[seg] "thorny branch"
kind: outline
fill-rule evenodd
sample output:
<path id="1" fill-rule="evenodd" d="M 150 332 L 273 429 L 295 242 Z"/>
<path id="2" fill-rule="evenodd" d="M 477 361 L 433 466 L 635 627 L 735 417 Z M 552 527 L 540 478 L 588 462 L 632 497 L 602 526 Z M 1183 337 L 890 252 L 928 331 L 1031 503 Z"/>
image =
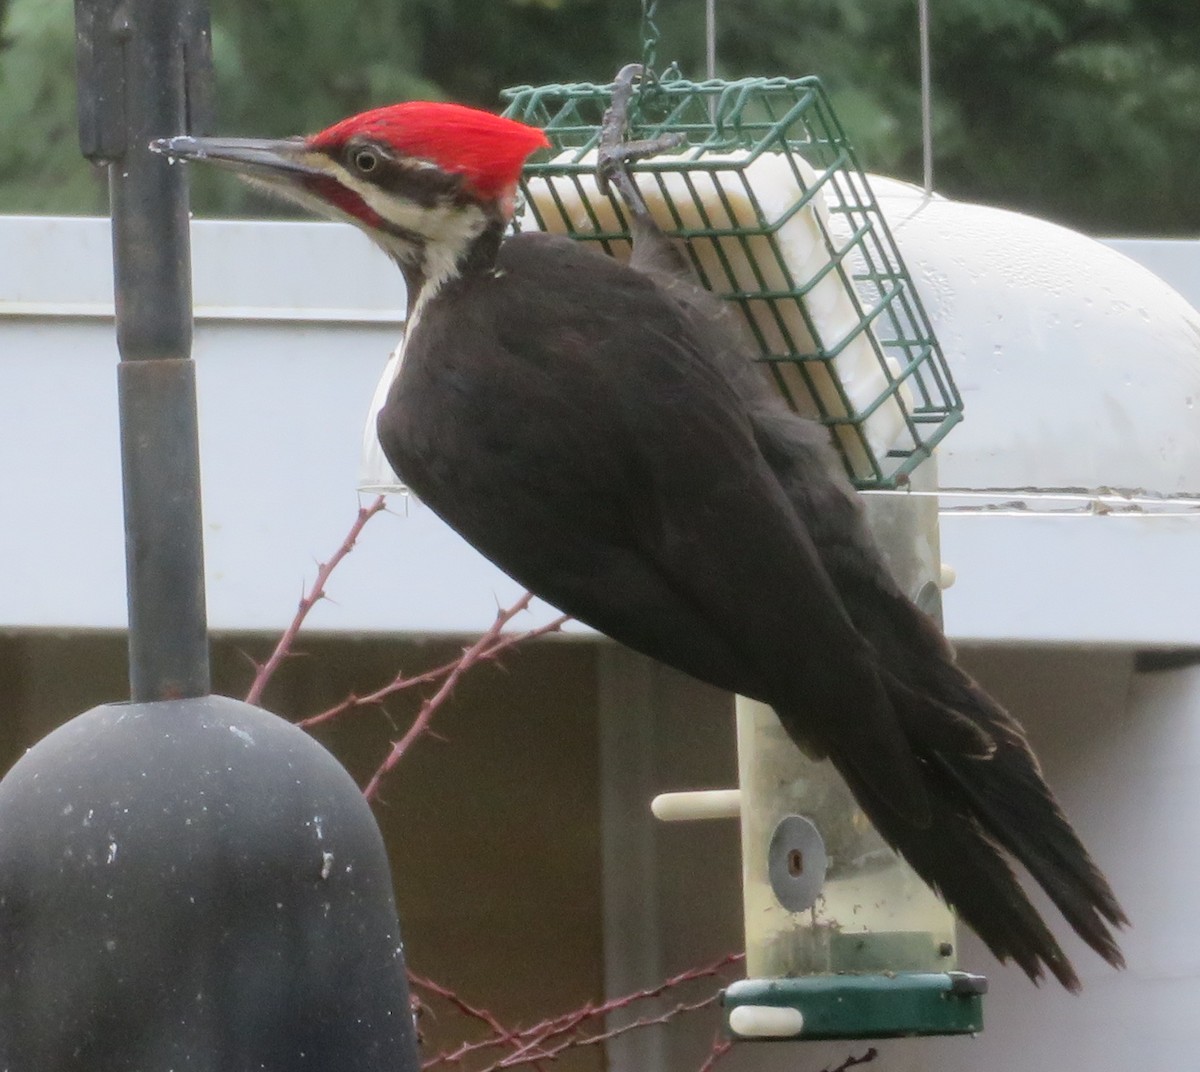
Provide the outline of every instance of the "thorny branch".
<path id="1" fill-rule="evenodd" d="M 440 1052 L 424 1062 L 423 1069 L 428 1070 L 440 1065 L 461 1064 L 465 1058 L 501 1047 L 511 1048 L 513 1052 L 488 1058 L 488 1063 L 479 1066 L 477 1072 L 493 1072 L 554 1059 L 571 1049 L 600 1044 L 638 1029 L 670 1022 L 682 1015 L 715 1005 L 719 998 L 719 990 L 697 999 L 678 1001 L 669 1008 L 608 1029 L 597 1029 L 609 1014 L 659 997 L 691 982 L 717 976 L 744 959 L 743 954 L 729 954 L 714 963 L 682 972 L 658 985 L 600 1003 L 590 1003 L 566 1013 L 523 1028 L 505 1029 L 489 1011 L 469 1006 L 443 987 L 431 991 L 447 998 L 461 1010 L 466 1006 L 471 1017 L 488 1024 L 492 1035 L 479 1041 L 461 1043 L 453 1049 Z M 715 1043 L 702 1071 L 708 1072 L 729 1047 Z M 428 981 L 413 979 L 417 986 L 424 987 Z"/>
<path id="2" fill-rule="evenodd" d="M 434 668 L 410 677 L 400 673 L 388 683 L 375 691 L 359 696 L 354 693 L 326 710 L 300 721 L 297 725 L 309 729 L 330 721 L 359 708 L 377 706 L 392 695 L 415 686 L 442 680 L 455 672 L 471 649 L 467 649 L 463 655 Z M 529 639 L 559 630 L 569 618 L 563 615 L 546 624 L 519 634 L 501 634 L 502 627 L 528 607 L 533 596 L 527 593 L 519 602 L 498 612 L 497 621 L 479 640 L 485 646 L 474 658 L 474 662 L 493 660 L 506 651 Z"/>
<path id="3" fill-rule="evenodd" d="M 569 1049 L 603 1043 L 636 1030 L 651 1026 L 665 1024 L 682 1015 L 715 1005 L 721 996 L 718 991 L 702 999 L 689 1002 L 679 1002 L 660 1014 L 644 1017 L 634 1022 L 616 1027 L 596 1034 L 569 1038 L 545 1050 L 544 1056 L 554 1058 Z M 532 1043 L 529 1048 L 535 1049 L 535 1055 L 531 1057 L 523 1050 L 488 1065 L 484 1072 L 515 1067 L 537 1059 L 536 1050 Z"/>
<path id="4" fill-rule="evenodd" d="M 720 1060 L 732 1047 L 733 1041 L 716 1034 L 713 1041 L 709 1054 L 696 1072 L 710 1072 Z"/>
<path id="5" fill-rule="evenodd" d="M 396 766 L 414 742 L 428 731 L 435 713 L 447 701 L 463 674 L 477 664 L 493 659 L 502 651 L 526 640 L 559 630 L 569 617 L 563 614 L 547 624 L 508 638 L 502 636 L 503 629 L 514 617 L 528 608 L 533 596 L 528 593 L 510 607 L 499 611 L 491 627 L 473 644 L 465 649 L 461 657 L 450 667 L 438 689 L 425 700 L 418 715 L 402 737 L 394 742 L 388 755 L 372 776 L 363 792 L 368 801 L 374 800 L 384 777 Z"/>
<path id="6" fill-rule="evenodd" d="M 604 1030 L 600 1026 L 610 1014 L 659 997 L 698 980 L 719 976 L 744 960 L 743 954 L 730 954 L 711 964 L 681 972 L 658 985 L 597 1004 L 592 1003 L 523 1028 L 506 1028 L 491 1011 L 466 1003 L 454 991 L 410 972 L 409 979 L 416 987 L 446 1000 L 464 1015 L 485 1024 L 490 1034 L 481 1040 L 461 1043 L 452 1049 L 442 1051 L 423 1061 L 422 1072 L 427 1072 L 444 1065 L 464 1066 L 469 1057 L 483 1058 L 472 1063 L 473 1072 L 495 1072 L 555 1060 L 568 1050 L 600 1044 L 636 1030 L 673 1021 L 681 1016 L 715 1005 L 720 999 L 720 990 L 692 1000 L 680 1000 L 668 1008 Z M 697 1072 L 713 1072 L 715 1065 L 732 1049 L 732 1040 L 718 1035 Z M 873 1046 L 861 1054 L 851 1056 L 824 1072 L 847 1072 L 851 1068 L 873 1062 L 879 1054 Z M 504 1047 L 512 1051 L 501 1055 L 488 1052 Z"/>
<path id="7" fill-rule="evenodd" d="M 532 595 L 527 593 L 509 608 L 501 609 L 490 627 L 456 659 L 411 677 L 400 673 L 384 686 L 365 696 L 351 695 L 329 709 L 301 721 L 299 726 L 308 729 L 332 720 L 352 710 L 379 705 L 391 695 L 419 685 L 440 682 L 440 686 L 423 704 L 414 722 L 399 740 L 394 742 L 390 752 L 372 776 L 364 790 L 367 800 L 375 800 L 382 782 L 416 740 L 427 732 L 437 711 L 449 698 L 461 677 L 470 667 L 493 660 L 522 642 L 560 630 L 570 616 L 562 615 L 543 625 L 517 634 L 504 634 L 503 629 L 531 604 Z M 368 505 L 360 507 L 355 521 L 340 545 L 327 562 L 320 564 L 314 583 L 300 600 L 296 613 L 266 661 L 259 665 L 246 696 L 247 703 L 258 704 L 266 687 L 284 661 L 293 654 L 295 642 L 310 612 L 326 595 L 326 587 L 333 572 L 353 549 L 366 524 L 386 507 L 386 497 L 381 495 Z"/>
<path id="8" fill-rule="evenodd" d="M 359 508 L 357 517 L 342 543 L 328 561 L 319 565 L 317 576 L 311 588 L 301 599 L 293 619 L 281 636 L 269 658 L 256 668 L 255 676 L 245 698 L 247 703 L 259 705 L 264 690 L 278 668 L 291 653 L 295 641 L 308 615 L 316 604 L 326 597 L 325 586 L 334 570 L 353 549 L 361 532 L 370 519 L 385 508 L 386 496 L 380 495 L 370 504 Z"/>
<path id="9" fill-rule="evenodd" d="M 481 1021 L 493 1032 L 498 1042 L 506 1042 L 513 1038 L 512 1032 L 503 1026 L 493 1013 L 488 1010 L 468 1003 L 454 991 L 430 979 L 409 970 L 407 974 L 410 985 L 435 995 L 447 1001 L 467 1017 Z"/>
<path id="10" fill-rule="evenodd" d="M 485 1024 L 492 1033 L 496 1044 L 509 1043 L 518 1049 L 522 1042 L 488 1010 L 468 1003 L 454 991 L 432 980 L 408 970 L 408 980 L 412 986 L 441 998 L 449 1003 L 467 1018 L 477 1020 Z"/>

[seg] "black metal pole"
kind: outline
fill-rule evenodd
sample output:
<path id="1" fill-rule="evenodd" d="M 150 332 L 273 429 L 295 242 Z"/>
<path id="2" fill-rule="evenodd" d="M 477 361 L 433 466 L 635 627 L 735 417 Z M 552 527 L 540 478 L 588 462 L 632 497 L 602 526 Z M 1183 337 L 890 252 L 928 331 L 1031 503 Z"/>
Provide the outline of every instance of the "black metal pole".
<path id="1" fill-rule="evenodd" d="M 126 540 L 131 696 L 137 702 L 206 695 L 210 686 L 204 582 L 195 378 L 191 357 L 192 325 L 187 171 L 148 151 L 151 138 L 190 129 L 208 72 L 208 13 L 192 0 L 78 0 L 81 139 L 86 156 L 108 165 L 113 231 L 117 342 L 121 358 L 118 371 Z"/>
<path id="2" fill-rule="evenodd" d="M 195 393 L 192 363 L 187 197 L 182 170 L 147 152 L 150 138 L 197 131 L 196 106 L 204 97 L 209 37 L 201 0 L 76 0 L 80 125 L 84 154 L 109 166 L 112 197 L 129 590 L 132 703 L 102 705 L 76 717 L 30 748 L 0 783 L 0 1070 L 122 1072 L 130 1070 L 420 1072 L 388 856 L 369 807 L 348 773 L 310 735 L 256 706 L 207 693 L 209 682 L 204 601 Z"/>

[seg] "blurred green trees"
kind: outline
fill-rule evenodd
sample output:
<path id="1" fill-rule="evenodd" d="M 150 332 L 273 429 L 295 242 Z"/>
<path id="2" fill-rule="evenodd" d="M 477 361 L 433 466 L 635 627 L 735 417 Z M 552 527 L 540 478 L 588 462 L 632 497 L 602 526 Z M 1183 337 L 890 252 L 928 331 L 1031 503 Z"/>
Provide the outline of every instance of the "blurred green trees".
<path id="1" fill-rule="evenodd" d="M 951 196 L 1015 207 L 1096 233 L 1197 235 L 1200 227 L 1200 4 L 1182 0 L 931 0 L 934 65 L 937 188 Z M 212 0 L 220 132 L 269 135 L 312 131 L 343 115 L 372 105 L 415 96 L 443 96 L 494 108 L 499 89 L 510 84 L 608 79 L 621 63 L 640 57 L 640 2 L 633 0 L 362 0 L 350 6 L 320 0 Z M 920 177 L 920 132 L 915 0 L 718 0 L 720 74 L 818 74 L 830 88 L 843 121 L 868 169 L 909 178 Z M 104 184 L 79 157 L 75 135 L 72 9 L 59 0 L 0 0 L 0 212 L 103 212 Z M 660 66 L 674 60 L 692 77 L 702 74 L 703 3 L 699 0 L 659 0 Z M 201 177 L 196 192 L 197 211 L 212 213 L 276 211 L 233 183 Z"/>

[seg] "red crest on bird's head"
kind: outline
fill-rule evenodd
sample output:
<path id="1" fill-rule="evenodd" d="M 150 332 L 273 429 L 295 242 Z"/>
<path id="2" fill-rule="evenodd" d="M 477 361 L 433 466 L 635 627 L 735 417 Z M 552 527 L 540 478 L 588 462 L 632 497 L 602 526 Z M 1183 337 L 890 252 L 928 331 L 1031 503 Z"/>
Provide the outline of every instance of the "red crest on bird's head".
<path id="1" fill-rule="evenodd" d="M 413 101 L 382 107 L 347 118 L 308 139 L 310 148 L 326 151 L 335 150 L 354 137 L 365 137 L 392 147 L 405 155 L 429 161 L 445 171 L 462 175 L 473 192 L 485 200 L 504 197 L 517 185 L 524 162 L 533 151 L 550 145 L 542 130 L 488 112 L 451 103 Z"/>

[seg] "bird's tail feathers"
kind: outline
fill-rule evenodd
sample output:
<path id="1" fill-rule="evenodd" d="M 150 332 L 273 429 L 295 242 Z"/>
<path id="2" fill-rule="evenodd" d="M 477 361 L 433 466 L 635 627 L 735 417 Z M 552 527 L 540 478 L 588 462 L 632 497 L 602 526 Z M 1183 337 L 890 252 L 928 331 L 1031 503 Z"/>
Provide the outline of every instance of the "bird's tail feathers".
<path id="1" fill-rule="evenodd" d="M 1068 989 L 1077 992 L 1081 983 L 1059 945 L 1023 891 L 998 846 L 975 821 L 943 797 L 934 796 L 932 820 L 928 828 L 907 827 L 890 808 L 877 802 L 869 786 L 839 764 L 839 769 L 862 807 L 883 838 L 896 848 L 920 877 L 945 900 L 1001 961 L 1013 960 L 1035 983 L 1042 978 L 1044 966 Z"/>
<path id="2" fill-rule="evenodd" d="M 1077 933 L 1107 962 L 1119 968 L 1124 961 L 1109 928 L 1128 925 L 1128 921 L 1105 877 L 1100 872 L 1047 787 L 1036 760 L 1022 734 L 1011 731 L 1011 717 L 970 679 L 959 672 L 974 710 L 992 723 L 998 749 L 988 763 L 940 752 L 935 760 L 989 833 L 1029 871 Z"/>
<path id="3" fill-rule="evenodd" d="M 883 677 L 888 695 L 896 715 L 911 742 L 922 742 L 925 748 L 967 757 L 986 758 L 994 754 L 997 747 L 996 741 L 984 726 L 977 721 L 936 698 L 919 692 L 905 685 L 896 678 L 885 673 Z"/>
<path id="4" fill-rule="evenodd" d="M 1035 982 L 1046 968 L 1069 990 L 1079 989 L 1078 977 L 1016 879 L 1003 854 L 1012 854 L 1041 886 L 1077 933 L 1105 960 L 1118 968 L 1123 962 L 1111 930 L 1128 922 L 1109 886 L 1056 803 L 1019 728 L 1011 716 L 951 662 L 940 663 L 935 681 L 922 683 L 921 689 L 887 681 L 889 697 L 925 773 L 932 814 L 928 827 L 915 828 L 889 807 L 836 754 L 831 756 L 878 830 L 1002 960 L 1012 958 Z"/>

